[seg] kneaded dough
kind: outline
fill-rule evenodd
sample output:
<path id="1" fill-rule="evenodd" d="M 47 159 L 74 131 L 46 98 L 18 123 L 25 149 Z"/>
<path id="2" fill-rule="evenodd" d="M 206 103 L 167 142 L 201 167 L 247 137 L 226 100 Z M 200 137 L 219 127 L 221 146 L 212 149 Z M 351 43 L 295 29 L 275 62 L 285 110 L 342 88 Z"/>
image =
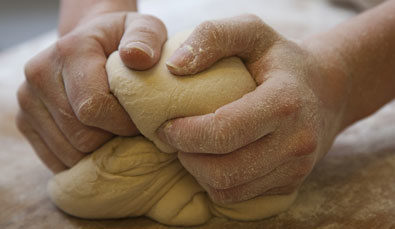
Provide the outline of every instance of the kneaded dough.
<path id="1" fill-rule="evenodd" d="M 204 190 L 182 166 L 178 160 L 174 149 L 157 139 L 156 130 L 166 121 L 179 117 L 207 114 L 255 89 L 256 85 L 241 60 L 235 57 L 223 59 L 202 73 L 186 77 L 178 77 L 169 73 L 164 62 L 185 39 L 189 33 L 182 33 L 172 38 L 164 45 L 161 59 L 155 67 L 147 71 L 133 71 L 124 66 L 117 51 L 109 57 L 106 67 L 111 90 L 129 114 L 143 136 L 131 137 L 116 137 L 82 160 L 72 168 L 57 175 L 49 182 L 48 188 L 51 199 L 60 209 L 74 216 L 85 218 L 119 218 L 145 215 L 159 222 L 170 225 L 191 226 L 205 223 L 213 216 L 239 220 L 258 220 L 277 214 L 290 206 L 295 199 L 296 194 L 261 197 L 234 204 L 214 204 Z"/>

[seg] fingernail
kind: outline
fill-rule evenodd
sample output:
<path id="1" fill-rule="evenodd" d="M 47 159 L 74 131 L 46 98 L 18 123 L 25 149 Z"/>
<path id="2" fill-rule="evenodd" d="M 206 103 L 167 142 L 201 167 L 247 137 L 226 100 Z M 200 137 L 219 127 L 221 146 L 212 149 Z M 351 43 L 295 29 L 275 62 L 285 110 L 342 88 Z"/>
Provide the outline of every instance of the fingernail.
<path id="1" fill-rule="evenodd" d="M 187 45 L 176 50 L 171 57 L 167 60 L 166 64 L 170 69 L 174 69 L 176 70 L 181 68 L 190 63 L 194 58 L 193 54 L 193 50 L 191 46 Z"/>
<path id="2" fill-rule="evenodd" d="M 167 122 L 158 129 L 157 134 L 159 139 L 165 143 L 169 143 L 168 139 L 167 135 L 168 137 L 167 133 L 169 133 L 172 126 L 172 125 L 171 121 L 169 121 Z"/>
<path id="3" fill-rule="evenodd" d="M 153 49 L 146 44 L 142 42 L 136 41 L 135 42 L 131 42 L 126 45 L 125 47 L 128 49 L 137 49 L 145 53 L 151 58 L 152 58 L 154 57 L 154 53 Z"/>

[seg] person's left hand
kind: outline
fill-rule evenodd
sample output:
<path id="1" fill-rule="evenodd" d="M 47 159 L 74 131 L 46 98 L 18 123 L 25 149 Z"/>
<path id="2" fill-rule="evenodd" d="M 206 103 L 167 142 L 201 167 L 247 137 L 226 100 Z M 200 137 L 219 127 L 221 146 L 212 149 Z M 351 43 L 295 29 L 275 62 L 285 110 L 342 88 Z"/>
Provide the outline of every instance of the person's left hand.
<path id="1" fill-rule="evenodd" d="M 346 103 L 347 81 L 343 69 L 330 58 L 320 56 L 319 50 L 310 47 L 310 41 L 298 44 L 285 39 L 254 15 L 243 15 L 229 19 L 205 22 L 196 28 L 192 34 L 173 55 L 168 61 L 167 66 L 172 73 L 178 75 L 194 74 L 207 68 L 220 59 L 229 56 L 237 56 L 241 58 L 258 85 L 256 89 L 237 100 L 218 109 L 213 113 L 200 116 L 179 118 L 165 123 L 158 131 L 160 138 L 175 148 L 179 150 L 178 157 L 183 165 L 207 191 L 214 202 L 225 203 L 242 201 L 263 195 L 292 193 L 300 185 L 316 163 L 329 149 L 336 135 L 342 128 L 342 112 Z"/>

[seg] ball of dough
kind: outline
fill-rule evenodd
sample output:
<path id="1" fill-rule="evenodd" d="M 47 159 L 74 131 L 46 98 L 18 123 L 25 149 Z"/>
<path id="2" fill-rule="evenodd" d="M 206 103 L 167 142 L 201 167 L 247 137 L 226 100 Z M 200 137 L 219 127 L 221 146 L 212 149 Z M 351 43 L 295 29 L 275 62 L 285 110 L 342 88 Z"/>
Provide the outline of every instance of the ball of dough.
<path id="1" fill-rule="evenodd" d="M 111 90 L 129 114 L 143 136 L 131 137 L 116 137 L 82 160 L 74 167 L 55 176 L 49 183 L 48 188 L 51 199 L 60 208 L 69 214 L 84 218 L 119 218 L 145 215 L 162 223 L 170 225 L 189 226 L 206 223 L 212 216 L 222 217 L 239 220 L 253 220 L 262 219 L 278 213 L 288 208 L 295 198 L 297 193 L 288 195 L 260 197 L 239 203 L 221 205 L 213 203 L 204 190 L 179 162 L 173 149 L 159 140 L 156 135 L 156 130 L 168 120 L 179 117 L 207 114 L 255 89 L 256 85 L 240 59 L 234 57 L 221 60 L 204 72 L 188 77 L 175 77 L 166 70 L 165 61 L 188 35 L 184 33 L 171 39 L 165 44 L 160 62 L 149 71 L 133 71 L 124 66 L 117 52 L 113 53 L 109 58 L 106 66 Z"/>
<path id="2" fill-rule="evenodd" d="M 118 53 L 113 53 L 108 60 L 106 67 L 111 90 L 126 110 L 141 133 L 146 137 L 155 143 L 158 148 L 165 152 L 175 152 L 175 150 L 161 142 L 158 138 L 156 132 L 159 127 L 167 121 L 175 118 L 199 115 L 211 113 L 222 106 L 240 98 L 245 94 L 255 89 L 256 85 L 248 71 L 240 59 L 236 57 L 226 58 L 216 63 L 207 70 L 192 76 L 183 76 L 183 77 L 172 75 L 165 66 L 165 62 L 187 37 L 188 33 L 181 33 L 169 40 L 164 46 L 162 52 L 162 56 L 158 64 L 150 70 L 144 71 L 134 71 L 126 67 L 122 62 Z"/>

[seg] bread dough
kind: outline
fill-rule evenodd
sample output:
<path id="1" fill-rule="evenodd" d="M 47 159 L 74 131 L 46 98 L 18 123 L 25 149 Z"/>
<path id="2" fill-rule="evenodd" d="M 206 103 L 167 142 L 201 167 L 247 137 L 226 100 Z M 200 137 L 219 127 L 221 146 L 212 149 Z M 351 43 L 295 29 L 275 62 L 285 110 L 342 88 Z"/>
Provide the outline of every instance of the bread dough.
<path id="1" fill-rule="evenodd" d="M 155 67 L 147 71 L 133 71 L 124 66 L 117 52 L 113 53 L 109 58 L 106 66 L 111 90 L 126 110 L 140 131 L 145 136 L 129 137 L 116 137 L 82 160 L 72 168 L 57 175 L 49 182 L 48 188 L 51 199 L 60 209 L 74 216 L 85 218 L 119 218 L 145 215 L 164 224 L 173 225 L 191 226 L 205 223 L 213 216 L 223 217 L 238 220 L 258 220 L 274 215 L 288 208 L 296 197 L 296 192 L 288 195 L 260 197 L 239 203 L 222 205 L 213 203 L 204 190 L 182 166 L 178 160 L 174 149 L 159 140 L 155 131 L 168 120 L 181 117 L 207 114 L 255 89 L 256 85 L 241 60 L 235 57 L 223 59 L 205 71 L 194 76 L 182 77 L 174 76 L 168 72 L 165 63 L 175 49 L 184 41 L 188 34 L 182 33 L 171 39 L 164 46 L 161 59 Z"/>
<path id="2" fill-rule="evenodd" d="M 142 134 L 149 139 L 154 142 L 159 149 L 165 152 L 175 152 L 175 150 L 161 142 L 157 137 L 155 132 L 162 124 L 171 119 L 182 117 L 200 115 L 214 112 L 218 108 L 235 100 L 241 97 L 245 94 L 255 89 L 256 85 L 249 73 L 240 59 L 235 57 L 225 59 L 212 66 L 209 71 L 205 71 L 193 76 L 187 76 L 181 77 L 170 74 L 165 65 L 165 61 L 169 58 L 173 51 L 177 49 L 185 39 L 188 33 L 181 33 L 166 43 L 163 49 L 162 57 L 158 64 L 153 68 L 147 71 L 133 71 L 124 66 L 118 54 L 115 53 L 109 58 L 106 66 L 111 90 L 127 111 L 135 124 Z"/>
<path id="3" fill-rule="evenodd" d="M 181 165 L 174 154 L 163 153 L 143 136 L 129 138 L 119 137 L 112 140 L 96 151 L 79 162 L 75 167 L 57 175 L 49 183 L 49 191 L 51 198 L 56 205 L 64 211 L 75 216 L 92 219 L 132 217 L 145 215 L 164 224 L 188 226 L 202 224 L 208 221 L 212 215 L 240 220 L 258 220 L 279 213 L 288 207 L 295 198 L 295 194 L 284 196 L 275 196 L 263 197 L 231 205 L 220 205 L 212 203 L 205 192 L 189 173 Z"/>

